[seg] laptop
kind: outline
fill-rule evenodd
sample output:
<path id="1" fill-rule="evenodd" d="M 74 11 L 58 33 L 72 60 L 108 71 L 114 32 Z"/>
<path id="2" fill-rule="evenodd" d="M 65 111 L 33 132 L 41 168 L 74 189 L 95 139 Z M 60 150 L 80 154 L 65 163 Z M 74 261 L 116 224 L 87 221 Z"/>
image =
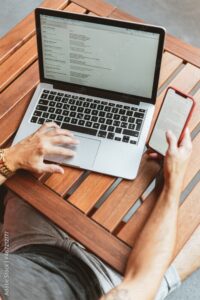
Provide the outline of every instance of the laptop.
<path id="1" fill-rule="evenodd" d="M 76 155 L 72 158 L 59 156 L 49 156 L 44 158 L 59 163 L 128 179 L 134 179 L 137 175 L 154 111 L 162 57 L 165 32 L 164 28 L 147 25 L 92 16 L 38 8 L 35 12 L 40 80 L 14 140 L 14 144 L 36 131 L 44 122 L 55 121 L 61 128 L 70 130 L 81 143 L 75 147 Z"/>

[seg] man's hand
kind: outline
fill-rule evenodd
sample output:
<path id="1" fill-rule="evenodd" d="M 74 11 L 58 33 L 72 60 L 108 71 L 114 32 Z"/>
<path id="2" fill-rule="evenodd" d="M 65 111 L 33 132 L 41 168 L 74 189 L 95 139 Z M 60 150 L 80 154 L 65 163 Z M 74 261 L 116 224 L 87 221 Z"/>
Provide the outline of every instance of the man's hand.
<path id="1" fill-rule="evenodd" d="M 192 151 L 192 144 L 189 129 L 187 128 L 185 132 L 185 134 L 180 144 L 178 146 L 178 142 L 177 139 L 174 134 L 170 131 L 167 131 L 166 136 L 167 141 L 169 146 L 164 159 L 164 173 L 165 183 L 166 187 L 170 188 L 175 186 L 180 189 L 181 188 L 186 171 L 190 158 Z M 160 154 L 150 151 L 149 154 L 150 157 L 161 161 L 163 157 Z"/>
<path id="2" fill-rule="evenodd" d="M 70 156 L 74 156 L 75 152 L 69 149 L 59 146 L 60 145 L 75 145 L 79 143 L 68 130 L 61 129 L 56 123 L 50 123 L 46 123 L 39 128 L 35 133 L 28 137 L 23 140 L 17 144 L 5 150 L 5 158 L 7 166 L 13 171 L 20 169 L 24 169 L 38 173 L 48 172 L 53 173 L 55 172 L 63 174 L 65 172 L 61 166 L 54 164 L 48 164 L 44 163 L 44 155 L 60 155 L 68 157 Z"/>
<path id="3" fill-rule="evenodd" d="M 179 202 L 182 184 L 191 153 L 192 147 L 189 131 L 188 128 L 182 141 L 179 146 L 176 138 L 171 132 L 167 132 L 166 137 L 169 145 L 168 150 L 164 159 L 164 169 L 165 185 L 153 210 L 134 245 L 128 261 L 124 280 L 119 286 L 103 297 L 100 300 L 119 299 L 129 299 L 150 300 L 154 299 L 159 288 L 164 274 L 172 260 L 176 241 L 177 223 Z M 150 152 L 150 157 L 158 159 L 162 157 L 160 155 Z"/>

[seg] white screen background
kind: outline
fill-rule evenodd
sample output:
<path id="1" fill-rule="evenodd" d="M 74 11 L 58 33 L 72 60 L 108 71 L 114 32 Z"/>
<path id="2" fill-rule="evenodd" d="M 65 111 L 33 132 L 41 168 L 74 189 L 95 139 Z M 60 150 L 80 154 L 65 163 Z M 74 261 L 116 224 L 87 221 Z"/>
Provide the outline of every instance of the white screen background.
<path id="1" fill-rule="evenodd" d="M 45 78 L 78 84 L 113 91 L 144 97 L 151 99 L 159 38 L 158 34 L 121 28 L 105 25 L 91 23 L 48 16 L 41 16 L 42 41 L 44 70 L 44 74 Z"/>

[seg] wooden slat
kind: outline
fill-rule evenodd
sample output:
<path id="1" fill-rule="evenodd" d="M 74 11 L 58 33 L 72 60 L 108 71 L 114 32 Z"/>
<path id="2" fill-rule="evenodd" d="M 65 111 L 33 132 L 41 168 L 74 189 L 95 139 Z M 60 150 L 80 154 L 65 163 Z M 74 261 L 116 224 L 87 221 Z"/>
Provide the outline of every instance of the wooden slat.
<path id="1" fill-rule="evenodd" d="M 129 14 L 128 13 L 123 11 L 118 8 L 115 8 L 111 13 L 109 16 L 110 18 L 117 19 L 125 20 L 139 23 L 143 23 L 145 22 L 141 19 Z"/>
<path id="2" fill-rule="evenodd" d="M 44 184 L 53 190 L 57 193 L 62 196 L 64 196 L 69 190 L 76 182 L 84 172 L 83 170 L 69 167 L 63 167 L 64 171 L 64 173 L 63 175 L 55 174 L 51 175 Z"/>
<path id="3" fill-rule="evenodd" d="M 33 94 L 34 90 L 33 88 L 32 90 L 27 93 L 6 115 L 0 120 L 0 129 L 1 127 L 0 134 L 0 146 L 6 143 L 9 139 L 9 138 L 13 136 L 20 124 L 23 116 L 28 106 Z"/>
<path id="4" fill-rule="evenodd" d="M 180 40 L 169 34 L 166 35 L 165 50 L 166 50 L 190 63 L 200 67 L 200 49 L 192 46 Z M 139 23 L 144 23 L 144 21 L 143 20 L 136 17 L 128 14 L 116 8 L 110 15 L 109 17 L 117 19 L 127 20 Z"/>
<path id="5" fill-rule="evenodd" d="M 169 78 L 173 73 L 173 72 L 177 70 L 178 67 L 182 64 L 183 60 L 176 56 L 166 51 L 163 55 L 161 69 L 159 83 L 159 87 L 161 87 Z"/>
<path id="6" fill-rule="evenodd" d="M 140 169 L 136 180 L 132 182 L 128 182 L 123 180 L 113 193 L 110 196 L 102 205 L 93 216 L 94 219 L 110 231 L 114 230 L 121 220 L 144 190 L 150 183 L 157 173 L 158 171 L 158 167 L 155 163 L 151 162 L 147 162 L 147 159 L 142 159 Z M 176 77 L 173 81 L 173 85 L 181 89 L 186 92 L 190 91 L 197 83 L 199 81 L 200 71 L 199 69 L 189 64 L 187 64 L 184 68 Z M 158 107 L 160 107 L 164 92 L 163 92 L 159 98 L 158 103 L 156 107 L 156 114 L 158 111 Z M 154 122 L 155 120 L 155 114 L 154 115 Z"/>
<path id="7" fill-rule="evenodd" d="M 115 237 L 111 235 L 100 226 L 94 222 L 82 213 L 53 192 L 48 188 L 43 185 L 27 173 L 21 173 L 8 180 L 6 183 L 7 187 L 12 190 L 23 199 L 41 212 L 76 240 L 83 244 L 84 246 L 97 255 L 103 260 L 110 263 L 111 266 L 121 273 L 123 273 L 125 269 L 126 261 L 130 252 L 130 248 Z"/>
<path id="8" fill-rule="evenodd" d="M 23 44 L 27 41 L 34 35 L 35 31 L 35 27 L 34 12 L 32 12 L 25 18 L 20 22 L 11 30 L 3 37 L 1 38 L 0 43 L 0 64 L 2 63 Z M 69 0 L 44 0 L 39 7 L 43 7 L 55 9 L 61 9 L 67 5 L 68 1 Z"/>
<path id="9" fill-rule="evenodd" d="M 175 256 L 178 254 L 190 237 L 200 223 L 200 203 L 199 199 L 200 191 L 200 182 L 199 182 L 192 191 L 182 205 L 180 209 L 178 220 L 178 222 L 177 243 L 175 252 Z"/>
<path id="10" fill-rule="evenodd" d="M 71 3 L 63 10 L 66 11 L 77 13 L 86 13 L 87 10 L 84 8 L 76 4 L 72 3 Z"/>
<path id="11" fill-rule="evenodd" d="M 69 201 L 85 213 L 87 214 L 93 207 L 99 199 L 110 186 L 111 186 L 115 179 L 114 177 L 103 175 L 104 174 L 91 173 L 84 181 L 74 193 L 69 197 L 68 201 Z"/>
<path id="12" fill-rule="evenodd" d="M 133 244 L 138 237 L 139 233 L 140 233 L 156 202 L 159 194 L 157 189 L 153 191 L 152 191 L 150 195 L 144 200 L 144 202 L 128 222 L 119 233 L 118 237 L 125 242 L 130 245 L 134 245 Z M 193 152 L 190 163 L 189 164 L 184 182 L 183 189 L 183 191 L 200 169 L 200 155 L 198 155 L 200 147 L 200 134 L 194 139 L 193 144 Z"/>
<path id="13" fill-rule="evenodd" d="M 188 44 L 177 38 L 169 34 L 168 34 L 166 39 L 165 48 L 165 49 L 174 54 L 182 58 L 186 61 L 191 63 L 192 64 L 197 66 L 200 67 L 200 49 L 192 46 L 193 45 Z"/>
<path id="14" fill-rule="evenodd" d="M 118 234 L 118 237 L 130 245 L 135 241 L 144 225 L 154 206 L 157 198 L 157 194 L 154 190 L 146 200 L 145 198 L 145 203 L 139 208 L 135 214 Z M 192 156 L 185 179 L 183 189 L 186 187 L 198 171 L 200 164 L 200 157 L 198 154 L 200 147 L 200 134 L 193 140 L 193 152 Z M 195 111 L 192 116 L 191 120 L 189 124 L 189 127 L 191 131 L 196 128 L 200 121 L 200 90 L 194 95 L 196 102 L 196 107 Z"/>
<path id="15" fill-rule="evenodd" d="M 98 16 L 98 15 L 92 12 L 89 12 L 88 15 L 94 16 Z"/>
<path id="16" fill-rule="evenodd" d="M 23 97 L 39 83 L 38 65 L 36 61 L 31 67 L 30 67 L 19 77 L 9 86 L 9 89 L 6 89 L 1 95 L 0 115 L 0 119 L 18 103 Z"/>
<path id="17" fill-rule="evenodd" d="M 191 128 L 194 128 L 199 125 L 200 125 L 200 90 L 198 91 L 194 94 L 194 98 L 196 103 L 195 110 L 189 123 L 189 127 L 191 131 Z"/>
<path id="18" fill-rule="evenodd" d="M 156 202 L 159 195 L 159 190 L 158 188 L 153 190 L 144 202 L 138 209 L 128 222 L 121 230 L 118 234 L 117 236 L 128 244 L 132 246 L 133 246 L 140 233 L 144 226 L 154 207 Z"/>
<path id="19" fill-rule="evenodd" d="M 153 179 L 159 170 L 159 165 L 152 161 L 148 161 L 148 157 L 145 153 L 142 160 L 137 178 L 133 181 L 123 180 L 112 193 L 102 205 L 96 212 L 93 216 L 93 219 L 110 231 L 113 231 L 119 223 L 123 217 L 128 211 L 132 206 L 141 194 L 147 187 Z"/>
<path id="20" fill-rule="evenodd" d="M 71 1 L 81 6 L 94 13 L 98 15 L 103 16 L 105 17 L 110 15 L 115 8 L 114 6 L 102 0 L 73 0 Z"/>
<path id="21" fill-rule="evenodd" d="M 36 39 L 35 36 L 23 45 L 12 55 L 1 65 L 0 70 L 0 93 L 4 89 L 20 74 L 30 65 L 37 59 Z"/>
<path id="22" fill-rule="evenodd" d="M 193 142 L 193 145 L 192 156 L 190 160 L 188 168 L 186 174 L 183 186 L 183 189 L 187 188 L 186 187 L 192 179 L 200 169 L 200 157 L 199 153 L 200 147 L 200 134 L 198 134 L 195 138 Z"/>

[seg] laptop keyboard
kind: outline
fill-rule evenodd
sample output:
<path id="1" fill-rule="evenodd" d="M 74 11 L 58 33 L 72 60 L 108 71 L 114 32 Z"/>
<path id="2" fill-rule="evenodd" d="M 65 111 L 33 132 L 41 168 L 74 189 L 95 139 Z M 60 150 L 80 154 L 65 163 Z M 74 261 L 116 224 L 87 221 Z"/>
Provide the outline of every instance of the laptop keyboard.
<path id="1" fill-rule="evenodd" d="M 140 134 L 145 117 L 146 111 L 147 110 L 136 107 L 116 103 L 90 97 L 83 95 L 53 91 L 44 89 L 39 99 L 35 109 L 31 117 L 30 122 L 40 124 L 55 121 L 61 128 L 73 131 L 87 134 L 126 143 L 136 144 L 138 143 Z"/>

